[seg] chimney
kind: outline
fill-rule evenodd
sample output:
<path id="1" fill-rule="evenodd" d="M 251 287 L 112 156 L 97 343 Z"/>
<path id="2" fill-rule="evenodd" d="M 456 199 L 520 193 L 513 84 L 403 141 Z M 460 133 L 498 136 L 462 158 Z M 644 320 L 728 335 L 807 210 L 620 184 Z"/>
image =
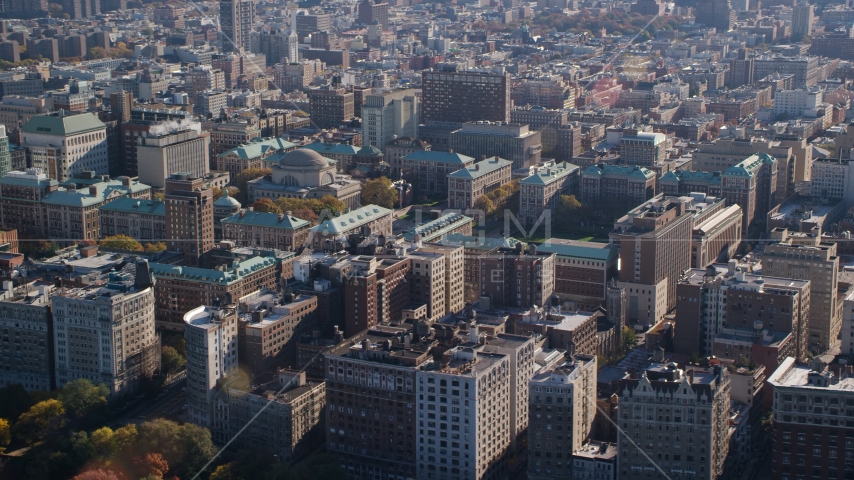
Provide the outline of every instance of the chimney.
<path id="1" fill-rule="evenodd" d="M 281 213 L 279 214 L 278 215 L 278 220 L 280 223 L 284 220 L 285 216 L 285 214 Z"/>
<path id="2" fill-rule="evenodd" d="M 479 164 L 475 164 L 474 166 L 476 171 L 479 171 L 480 167 Z"/>
<path id="3" fill-rule="evenodd" d="M 131 178 L 127 176 L 122 176 L 121 179 L 122 185 L 126 187 L 130 187 L 131 185 Z"/>
<path id="4" fill-rule="evenodd" d="M 478 328 L 476 324 L 472 323 L 472 324 L 469 328 L 469 342 L 472 343 L 478 343 Z"/>
<path id="5" fill-rule="evenodd" d="M 98 195 L 98 187 L 93 185 L 89 187 L 89 194 L 94 197 L 97 197 Z"/>

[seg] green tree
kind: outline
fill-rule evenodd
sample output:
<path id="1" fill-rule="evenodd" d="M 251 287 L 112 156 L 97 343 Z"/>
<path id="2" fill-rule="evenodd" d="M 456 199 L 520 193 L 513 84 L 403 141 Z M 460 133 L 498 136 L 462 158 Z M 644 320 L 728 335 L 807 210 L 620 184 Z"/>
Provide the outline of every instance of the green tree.
<path id="1" fill-rule="evenodd" d="M 493 214 L 495 209 L 495 205 L 491 199 L 485 194 L 477 198 L 474 204 L 474 208 L 483 211 L 485 215 L 489 216 Z"/>
<path id="2" fill-rule="evenodd" d="M 634 330 L 628 326 L 624 325 L 622 329 L 622 334 L 623 344 L 624 348 L 629 349 L 634 347 L 637 341 L 637 336 Z"/>
<path id="3" fill-rule="evenodd" d="M 165 346 L 162 348 L 161 359 L 161 364 L 164 372 L 172 373 L 178 371 L 183 368 L 186 362 L 183 356 L 180 355 L 175 348 L 169 346 Z"/>
<path id="4" fill-rule="evenodd" d="M 247 203 L 247 198 L 245 193 L 247 190 L 247 182 L 259 178 L 263 177 L 272 173 L 272 170 L 268 168 L 250 168 L 244 170 L 235 176 L 232 182 L 238 190 L 238 194 L 234 197 L 243 204 Z"/>
<path id="5" fill-rule="evenodd" d="M 369 180 L 363 185 L 361 193 L 361 203 L 364 205 L 377 205 L 389 209 L 393 208 L 398 198 L 397 191 L 392 186 L 393 182 L 385 177 L 380 177 L 376 179 Z"/>
<path id="6" fill-rule="evenodd" d="M 152 199 L 155 201 L 164 202 L 165 200 L 165 194 L 163 193 L 156 193 L 152 195 Z"/>
<path id="7" fill-rule="evenodd" d="M 102 59 L 107 57 L 107 53 L 105 49 L 101 47 L 93 47 L 88 50 L 87 55 L 88 59 Z"/>
<path id="8" fill-rule="evenodd" d="M 282 213 L 281 208 L 272 200 L 268 198 L 261 198 L 252 204 L 253 211 L 262 212 L 273 213 L 277 214 Z"/>
<path id="9" fill-rule="evenodd" d="M 138 452 L 159 452 L 170 467 L 170 473 L 182 478 L 191 478 L 211 458 L 215 455 L 217 450 L 212 441 L 210 431 L 192 424 L 180 425 L 169 420 L 157 419 L 152 421 L 144 422 L 139 426 L 139 441 L 137 446 Z"/>
<path id="10" fill-rule="evenodd" d="M 0 453 L 6 452 L 5 451 L 6 446 L 10 443 L 11 439 L 11 430 L 9 421 L 3 418 L 0 418 Z"/>
<path id="11" fill-rule="evenodd" d="M 100 241 L 100 245 L 105 247 L 133 251 L 143 251 L 144 249 L 141 243 L 132 237 L 120 233 L 119 235 L 109 236 Z"/>
<path id="12" fill-rule="evenodd" d="M 70 417 L 79 419 L 96 410 L 105 409 L 107 405 L 107 398 L 109 395 L 109 389 L 103 384 L 94 385 L 89 379 L 77 379 L 65 385 L 59 393 L 59 398 L 68 413 Z"/>
<path id="13" fill-rule="evenodd" d="M 59 400 L 51 399 L 37 403 L 26 412 L 21 415 L 12 430 L 13 435 L 19 438 L 29 445 L 33 444 L 58 431 L 66 424 L 65 409 Z"/>

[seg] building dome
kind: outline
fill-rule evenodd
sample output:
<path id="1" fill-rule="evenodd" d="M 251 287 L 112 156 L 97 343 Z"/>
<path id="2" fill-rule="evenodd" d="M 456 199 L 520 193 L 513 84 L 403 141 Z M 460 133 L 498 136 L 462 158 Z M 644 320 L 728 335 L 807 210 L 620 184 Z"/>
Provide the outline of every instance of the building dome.
<path id="1" fill-rule="evenodd" d="M 241 203 L 229 195 L 228 188 L 224 188 L 222 197 L 214 202 L 214 207 L 239 209 L 242 207 Z"/>
<path id="2" fill-rule="evenodd" d="M 317 152 L 307 149 L 297 149 L 284 155 L 279 162 L 279 165 L 285 167 L 316 167 L 320 168 L 328 166 L 328 160 Z"/>

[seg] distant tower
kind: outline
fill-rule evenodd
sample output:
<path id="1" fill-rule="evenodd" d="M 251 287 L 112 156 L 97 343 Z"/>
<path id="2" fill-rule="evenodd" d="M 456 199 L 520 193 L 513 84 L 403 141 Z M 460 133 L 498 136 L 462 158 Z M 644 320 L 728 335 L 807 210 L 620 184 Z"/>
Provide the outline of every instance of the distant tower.
<path id="1" fill-rule="evenodd" d="M 221 39 L 223 52 L 238 52 L 249 51 L 250 47 L 250 35 L 252 31 L 255 20 L 255 4 L 254 0 L 220 0 L 220 17 Z"/>
<path id="2" fill-rule="evenodd" d="M 622 326 L 626 324 L 626 308 L 627 310 L 625 288 L 621 287 L 617 284 L 616 277 L 606 284 L 606 297 L 605 301 L 606 317 L 609 321 L 618 326 L 618 331 L 622 329 Z"/>

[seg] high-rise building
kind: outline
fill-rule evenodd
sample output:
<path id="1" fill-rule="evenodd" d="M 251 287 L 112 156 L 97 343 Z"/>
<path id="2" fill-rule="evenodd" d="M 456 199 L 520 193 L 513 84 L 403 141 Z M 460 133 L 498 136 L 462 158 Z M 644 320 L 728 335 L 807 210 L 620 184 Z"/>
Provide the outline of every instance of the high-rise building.
<path id="1" fill-rule="evenodd" d="M 194 178 L 203 177 L 210 172 L 209 151 L 210 133 L 188 128 L 180 131 L 166 132 L 159 135 L 151 135 L 139 137 L 136 151 L 139 173 L 139 180 L 155 188 L 160 189 L 164 188 L 167 180 L 174 173 L 185 173 Z"/>
<path id="2" fill-rule="evenodd" d="M 361 107 L 361 114 L 363 129 L 363 146 L 374 146 L 381 149 L 389 142 L 399 137 L 407 137 L 418 138 L 418 115 L 419 103 L 413 88 L 365 95 L 365 103 Z"/>
<path id="3" fill-rule="evenodd" d="M 201 255 L 214 248 L 213 217 L 213 194 L 203 178 L 191 177 L 188 173 L 176 172 L 165 180 L 165 196 L 166 210 L 165 214 L 167 239 L 170 250 L 176 250 L 182 252 L 188 265 L 199 266 Z"/>
<path id="4" fill-rule="evenodd" d="M 833 346 L 841 331 L 841 319 L 837 304 L 837 279 L 840 259 L 837 255 L 837 243 L 821 243 L 821 232 L 805 233 L 791 233 L 783 229 L 774 229 L 771 239 L 777 242 L 767 245 L 762 260 L 763 274 L 777 277 L 810 280 L 810 294 L 809 337 L 805 347 L 815 353 L 823 353 Z"/>
<path id="5" fill-rule="evenodd" d="M 0 387 L 18 384 L 28 391 L 49 391 L 55 389 L 54 372 L 54 345 L 50 295 L 51 285 L 23 285 L 15 287 L 13 281 L 3 281 L 3 288 L 0 292 L 0 326 L 5 334 L 0 339 L 0 355 L 4 360 L 4 368 L 0 369 Z"/>
<path id="6" fill-rule="evenodd" d="M 389 25 L 388 20 L 388 16 L 389 4 L 381 1 L 376 3 L 372 0 L 364 0 L 358 7 L 358 22 L 364 25 L 369 26 L 376 22 L 384 29 L 387 29 Z"/>
<path id="7" fill-rule="evenodd" d="M 786 75 L 792 74 L 795 76 L 793 88 L 810 87 L 827 78 L 827 73 L 824 68 L 819 68 L 818 57 L 812 56 L 801 56 L 795 57 L 779 55 L 765 55 L 754 58 L 754 79 L 762 79 L 776 73 Z"/>
<path id="8" fill-rule="evenodd" d="M 674 351 L 688 355 L 713 356 L 716 337 L 723 332 L 734 329 L 753 331 L 759 333 L 764 329 L 792 334 L 795 346 L 793 353 L 799 358 L 806 358 L 808 329 L 810 322 L 810 280 L 774 277 L 765 272 L 761 276 L 744 272 L 733 259 L 729 264 L 728 269 L 721 271 L 710 265 L 704 269 L 690 269 L 677 283 L 676 322 L 680 322 L 679 334 L 675 339 Z M 752 353 L 743 349 L 741 353 L 749 359 Z"/>
<path id="9" fill-rule="evenodd" d="M 760 153 L 751 156 L 724 171 L 721 176 L 721 195 L 726 198 L 727 205 L 738 205 L 742 208 L 743 214 L 742 231 L 746 233 L 758 223 L 764 223 L 766 214 L 779 203 L 777 199 L 776 191 L 778 184 L 778 167 L 776 158 L 764 153 Z"/>
<path id="10" fill-rule="evenodd" d="M 218 305 L 214 306 L 200 306 L 187 312 L 183 317 L 184 329 L 184 337 L 186 344 L 187 399 L 189 422 L 210 429 L 214 432 L 226 430 L 228 419 L 218 413 L 228 407 L 228 395 L 221 390 L 226 387 L 231 376 L 238 373 L 238 319 L 235 305 Z"/>
<path id="11" fill-rule="evenodd" d="M 540 371 L 529 381 L 528 476 L 531 480 L 542 480 L 580 478 L 573 475 L 574 465 L 566 453 L 580 450 L 592 433 L 593 421 L 596 414 L 596 383 L 597 361 L 594 355 L 574 355 Z"/>
<path id="12" fill-rule="evenodd" d="M 316 127 L 321 128 L 337 128 L 344 122 L 354 118 L 354 98 L 352 92 L 348 92 L 343 88 L 323 88 L 321 89 L 313 89 L 309 92 L 310 116 L 311 120 Z"/>
<path id="13" fill-rule="evenodd" d="M 510 75 L 469 72 L 423 71 L 422 76 L 422 94 L 421 123 L 438 122 L 454 122 L 458 124 L 475 121 L 495 121 L 506 122 L 510 120 L 511 101 L 510 96 Z"/>
<path id="14" fill-rule="evenodd" d="M 639 379 L 622 380 L 619 389 L 619 415 L 618 444 L 619 452 L 617 478 L 623 480 L 639 478 L 641 472 L 647 472 L 659 479 L 658 468 L 667 473 L 676 470 L 691 472 L 693 478 L 711 480 L 721 478 L 730 443 L 729 427 L 731 390 L 728 370 L 720 366 L 710 367 L 708 371 L 700 370 L 684 371 L 673 364 L 654 364 L 646 369 Z"/>
<path id="15" fill-rule="evenodd" d="M 445 271 L 446 266 L 444 256 L 438 253 L 424 252 L 416 252 L 408 255 L 411 263 L 410 280 L 410 299 L 413 304 L 426 305 L 426 320 L 433 323 L 445 315 L 447 289 L 445 287 L 446 276 Z"/>
<path id="16" fill-rule="evenodd" d="M 267 65 L 298 61 L 298 39 L 296 31 L 289 30 L 272 31 L 252 32 L 250 36 L 251 46 L 251 52 L 265 54 Z"/>
<path id="17" fill-rule="evenodd" d="M 727 73 L 727 78 L 726 83 L 729 88 L 734 89 L 743 85 L 752 85 L 754 82 L 754 61 L 752 57 L 749 57 L 746 49 L 740 48 L 736 58 L 730 61 L 730 67 Z"/>
<path id="18" fill-rule="evenodd" d="M 28 149 L 32 167 L 39 168 L 51 178 L 64 182 L 84 170 L 93 171 L 98 174 L 109 174 L 106 125 L 91 113 L 68 115 L 61 111 L 55 114 L 34 116 L 21 127 L 22 135 L 22 146 Z"/>
<path id="19" fill-rule="evenodd" d="M 541 132 L 530 130 L 527 125 L 515 125 L 504 122 L 479 122 L 467 122 L 459 129 L 451 132 L 450 137 L 451 150 L 480 159 L 497 156 L 512 161 L 514 170 L 540 164 L 543 145 Z"/>
<path id="20" fill-rule="evenodd" d="M 250 37 L 255 21 L 255 4 L 254 0 L 220 0 L 219 4 L 220 8 L 220 38 L 224 52 L 241 52 L 250 50 Z"/>
<path id="21" fill-rule="evenodd" d="M 20 46 L 17 41 L 13 40 L 8 40 L 6 41 L 0 42 L 0 59 L 5 61 L 14 63 L 20 61 Z"/>
<path id="22" fill-rule="evenodd" d="M 529 129 L 540 132 L 543 146 L 543 154 L 552 155 L 560 142 L 560 130 L 563 125 L 567 124 L 568 118 L 567 110 L 562 108 L 552 110 L 537 106 L 530 106 L 526 107 L 516 107 L 511 112 L 511 124 L 528 125 Z"/>
<path id="23" fill-rule="evenodd" d="M 620 137 L 620 162 L 629 165 L 638 165 L 647 167 L 661 165 L 666 159 L 666 149 L 667 145 L 666 136 L 661 133 L 638 132 L 637 130 L 628 130 Z"/>
<path id="24" fill-rule="evenodd" d="M 766 380 L 773 388 L 773 401 L 774 423 L 771 471 L 772 478 L 786 479 L 803 478 L 816 480 L 849 475 L 854 455 L 854 377 L 829 371 L 826 365 L 817 358 L 808 366 L 798 364 L 795 358 L 788 358 Z"/>
<path id="25" fill-rule="evenodd" d="M 296 31 L 300 42 L 303 42 L 307 37 L 315 32 L 328 31 L 332 30 L 332 14 L 305 14 L 304 12 L 300 12 L 296 17 Z"/>
<path id="26" fill-rule="evenodd" d="M 6 175 L 12 168 L 9 144 L 9 139 L 7 135 L 6 128 L 4 125 L 0 125 L 0 178 Z"/>
<path id="27" fill-rule="evenodd" d="M 587 310 L 594 310 L 605 301 L 608 281 L 616 276 L 617 272 L 618 249 L 614 246 L 602 243 L 550 238 L 538 247 L 539 252 L 555 254 L 555 285 L 554 292 L 560 296 L 561 300 L 572 300 L 580 307 Z"/>
<path id="28" fill-rule="evenodd" d="M 84 287 L 60 288 L 52 294 L 56 385 L 59 389 L 66 384 L 80 378 L 86 378 L 94 384 L 104 384 L 109 388 L 111 396 L 116 397 L 137 391 L 142 381 L 152 376 L 160 368 L 160 336 L 155 332 L 154 309 L 154 290 L 147 261 L 141 260 L 133 271 L 133 265 L 119 272 L 111 272 L 108 277 Z"/>
<path id="29" fill-rule="evenodd" d="M 464 250 L 462 246 L 446 245 L 435 243 L 427 243 L 420 246 L 415 252 L 417 254 L 423 254 L 428 253 L 441 255 L 444 260 L 444 279 L 443 284 L 440 288 L 444 290 L 444 303 L 442 316 L 448 313 L 455 314 L 461 313 L 465 305 L 464 294 Z M 420 280 L 417 274 L 413 279 L 416 283 Z M 419 271 L 415 268 L 414 272 Z"/>
<path id="30" fill-rule="evenodd" d="M 694 10 L 696 22 L 716 29 L 718 33 L 723 33 L 727 32 L 735 26 L 736 12 L 731 5 L 730 0 L 703 0 L 696 3 Z"/>
<path id="31" fill-rule="evenodd" d="M 522 307 L 526 308 L 532 305 L 544 306 L 554 290 L 555 255 L 551 253 L 539 253 L 534 245 L 530 245 L 526 253 L 523 243 L 519 242 L 512 248 L 502 247 L 488 255 L 479 258 L 479 268 L 481 275 L 481 297 L 490 297 L 490 306 Z"/>
<path id="32" fill-rule="evenodd" d="M 210 91 L 223 90 L 227 88 L 224 71 L 212 68 L 206 65 L 198 66 L 186 73 L 184 78 L 189 94 L 194 95 Z"/>
<path id="33" fill-rule="evenodd" d="M 792 7 L 792 36 L 797 37 L 808 36 L 812 34 L 815 6 L 806 2 L 805 4 L 799 4 Z"/>

